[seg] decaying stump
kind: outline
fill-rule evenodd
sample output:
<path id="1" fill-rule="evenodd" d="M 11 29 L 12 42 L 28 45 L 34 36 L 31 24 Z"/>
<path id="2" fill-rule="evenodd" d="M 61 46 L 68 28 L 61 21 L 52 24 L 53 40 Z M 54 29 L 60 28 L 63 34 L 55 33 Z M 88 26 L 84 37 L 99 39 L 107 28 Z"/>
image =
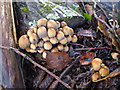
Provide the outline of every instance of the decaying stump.
<path id="1" fill-rule="evenodd" d="M 20 71 L 20 69 L 19 64 L 21 63 L 18 63 L 19 58 L 18 58 L 19 56 L 18 55 L 13 52 L 15 51 L 9 50 L 0 49 L 0 87 L 1 85 L 4 89 L 5 87 L 8 88 L 23 88 L 24 86 L 22 75 Z M 12 6 L 11 2 L 7 2 L 7 0 L 2 0 L 4 1 L 0 2 L 0 31 L 1 29 L 0 38 L 0 45 L 5 46 L 11 47 L 15 47 L 15 38 L 14 36 L 15 32 L 13 30 L 14 27 L 12 26 L 14 25 L 13 21 L 14 17 L 13 19 L 13 14 L 11 13 L 12 11 L 12 7 L 10 6 Z"/>

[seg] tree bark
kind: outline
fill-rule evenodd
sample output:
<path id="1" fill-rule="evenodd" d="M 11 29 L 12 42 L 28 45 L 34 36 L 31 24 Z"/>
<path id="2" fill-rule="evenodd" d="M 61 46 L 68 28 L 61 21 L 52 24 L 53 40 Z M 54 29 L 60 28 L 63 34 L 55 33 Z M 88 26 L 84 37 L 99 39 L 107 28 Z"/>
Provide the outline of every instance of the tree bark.
<path id="1" fill-rule="evenodd" d="M 18 56 L 19 57 L 15 52 L 10 50 L 10 51 L 8 50 L 0 49 L 0 86 L 3 86 L 3 88 L 23 88 L 25 87 L 24 82 L 22 75 L 22 74 L 21 70 L 19 66 L 20 66 L 19 60 Z M 13 9 L 11 6 L 12 5 L 11 2 L 7 2 L 7 0 L 3 0 L 1 1 L 0 2 L 0 32 L 1 30 L 0 37 L 0 45 L 5 46 L 11 47 L 15 47 L 16 43 L 15 45 L 15 39 L 16 37 L 14 36 L 15 32 L 13 30 L 14 26 L 12 25 L 14 25 L 13 20 L 14 19 L 12 13 L 11 13 Z"/>

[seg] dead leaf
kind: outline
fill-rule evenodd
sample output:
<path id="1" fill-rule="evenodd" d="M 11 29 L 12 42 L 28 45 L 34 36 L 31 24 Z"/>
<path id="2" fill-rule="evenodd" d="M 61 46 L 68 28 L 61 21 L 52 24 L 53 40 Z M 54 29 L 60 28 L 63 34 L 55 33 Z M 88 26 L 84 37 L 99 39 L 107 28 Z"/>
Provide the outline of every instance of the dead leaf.
<path id="1" fill-rule="evenodd" d="M 95 38 L 96 36 L 96 32 L 91 29 L 87 29 L 89 30 L 82 30 L 77 32 L 77 35 L 80 36 L 91 37 L 92 41 L 94 36 Z"/>
<path id="2" fill-rule="evenodd" d="M 70 60 L 71 60 L 68 54 L 64 51 L 62 52 L 52 52 L 54 53 L 47 52 L 46 60 L 47 66 L 48 68 L 53 69 L 62 70 L 65 66 L 66 68 L 66 64 L 67 66 Z"/>
<path id="3" fill-rule="evenodd" d="M 120 39 L 120 29 L 119 27 L 116 31 L 116 32 Z"/>
<path id="4" fill-rule="evenodd" d="M 91 63 L 95 56 L 96 56 L 94 52 L 87 52 L 82 56 L 81 56 L 79 61 L 81 65 L 89 65 Z"/>
<path id="5" fill-rule="evenodd" d="M 117 51 L 120 51 L 120 46 L 115 37 L 114 34 L 111 33 L 101 21 L 98 21 L 98 28 L 104 35 L 105 36 L 107 37 L 109 41 L 111 41 L 113 46 L 115 46 Z M 99 18 L 103 20 L 105 20 L 105 16 L 101 14 L 100 14 Z M 108 44 L 109 46 L 109 43 Z"/>
<path id="6" fill-rule="evenodd" d="M 100 82 L 98 81 L 106 80 L 108 78 L 114 77 L 118 75 L 120 75 L 120 67 L 119 67 L 116 69 L 107 76 L 103 78 L 99 79 L 95 81 L 92 82 Z"/>

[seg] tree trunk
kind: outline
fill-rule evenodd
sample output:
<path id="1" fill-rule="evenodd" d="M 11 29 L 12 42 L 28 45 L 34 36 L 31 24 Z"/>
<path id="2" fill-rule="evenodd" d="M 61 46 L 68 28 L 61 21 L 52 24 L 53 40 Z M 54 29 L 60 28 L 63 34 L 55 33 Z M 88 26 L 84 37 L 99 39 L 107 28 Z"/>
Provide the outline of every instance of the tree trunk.
<path id="1" fill-rule="evenodd" d="M 18 56 L 19 57 L 16 53 L 13 52 L 15 51 L 0 49 L 0 85 L 4 87 L 2 88 L 23 88 L 25 87 L 24 82 L 21 71 L 19 66 L 20 66 L 19 60 Z M 5 46 L 11 47 L 15 47 L 16 43 L 15 45 L 15 31 L 13 31 L 14 26 L 12 25 L 14 25 L 13 20 L 14 20 L 13 15 L 11 12 L 12 12 L 13 8 L 10 6 L 12 6 L 11 2 L 6 1 L 8 0 L 2 0 L 4 1 L 0 1 L 0 32 L 1 30 L 0 37 L 0 45 Z"/>

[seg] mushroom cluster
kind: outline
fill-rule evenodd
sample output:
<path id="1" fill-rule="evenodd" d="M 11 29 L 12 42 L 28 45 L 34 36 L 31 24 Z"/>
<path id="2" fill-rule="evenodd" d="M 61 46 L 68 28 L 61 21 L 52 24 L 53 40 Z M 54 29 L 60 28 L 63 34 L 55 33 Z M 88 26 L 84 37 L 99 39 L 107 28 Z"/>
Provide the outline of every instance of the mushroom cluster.
<path id="1" fill-rule="evenodd" d="M 41 53 L 43 58 L 46 58 L 46 51 L 55 52 L 66 51 L 66 53 L 69 49 L 68 43 L 71 42 L 77 42 L 77 38 L 78 39 L 76 35 L 74 34 L 74 30 L 68 26 L 67 27 L 67 23 L 64 21 L 61 22 L 52 20 L 48 20 L 44 18 L 37 20 L 37 25 L 35 26 L 31 29 L 27 31 L 27 34 L 23 35 L 20 37 L 18 42 L 21 49 L 25 49 L 27 52 L 36 53 L 36 52 Z"/>
<path id="2" fill-rule="evenodd" d="M 99 79 L 101 78 L 99 77 L 104 77 L 108 75 L 110 70 L 109 69 L 106 65 L 105 67 L 105 64 L 103 64 L 101 59 L 100 58 L 96 58 L 92 60 L 92 66 L 94 70 L 95 71 L 97 71 L 93 74 L 92 75 L 92 80 L 93 82 L 98 80 Z"/>

